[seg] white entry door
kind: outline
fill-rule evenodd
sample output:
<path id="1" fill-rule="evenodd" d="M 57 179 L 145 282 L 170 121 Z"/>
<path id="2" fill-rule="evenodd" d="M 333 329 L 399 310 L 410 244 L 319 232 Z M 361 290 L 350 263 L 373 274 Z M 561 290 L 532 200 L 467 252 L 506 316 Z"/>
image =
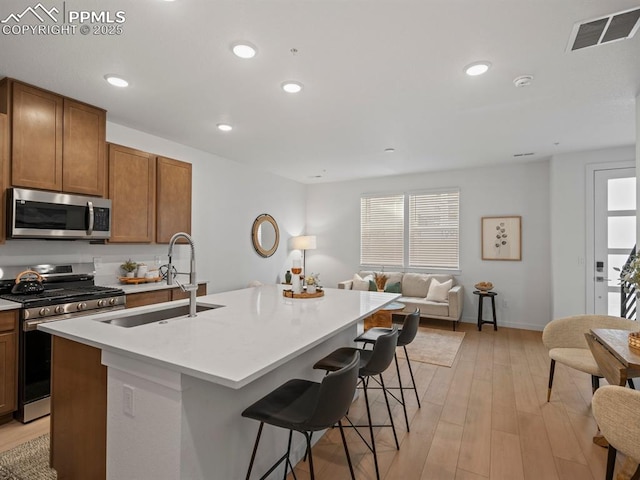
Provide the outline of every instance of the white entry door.
<path id="1" fill-rule="evenodd" d="M 588 280 L 590 277 L 593 287 L 593 299 L 592 312 L 598 314 L 620 316 L 620 296 L 619 273 L 613 267 L 622 268 L 636 242 L 636 185 L 635 168 L 616 168 L 618 169 L 594 170 L 594 264 L 587 266 Z"/>

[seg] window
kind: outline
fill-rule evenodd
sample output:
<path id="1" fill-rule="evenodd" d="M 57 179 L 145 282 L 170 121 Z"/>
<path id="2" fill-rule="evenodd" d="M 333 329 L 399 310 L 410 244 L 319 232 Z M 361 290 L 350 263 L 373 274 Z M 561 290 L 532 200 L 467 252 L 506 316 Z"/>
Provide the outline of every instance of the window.
<path id="1" fill-rule="evenodd" d="M 459 189 L 454 189 L 391 195 L 365 196 L 361 197 L 361 264 L 413 268 L 459 269 Z"/>

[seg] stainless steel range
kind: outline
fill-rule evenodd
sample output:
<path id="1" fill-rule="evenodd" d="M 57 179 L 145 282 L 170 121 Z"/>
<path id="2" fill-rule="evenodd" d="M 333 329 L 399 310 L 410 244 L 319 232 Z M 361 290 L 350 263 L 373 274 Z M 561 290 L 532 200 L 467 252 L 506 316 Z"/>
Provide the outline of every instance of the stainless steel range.
<path id="1" fill-rule="evenodd" d="M 125 308 L 125 294 L 120 288 L 94 286 L 94 265 L 90 264 L 38 265 L 27 268 L 41 275 L 41 282 L 44 289 L 41 293 L 10 293 L 16 283 L 16 277 L 26 268 L 10 267 L 1 267 L 2 277 L 0 281 L 0 298 L 20 303 L 19 362 L 18 406 L 17 419 L 25 423 L 48 414 L 50 410 L 51 340 L 49 334 L 37 330 L 37 325 L 41 323 Z"/>

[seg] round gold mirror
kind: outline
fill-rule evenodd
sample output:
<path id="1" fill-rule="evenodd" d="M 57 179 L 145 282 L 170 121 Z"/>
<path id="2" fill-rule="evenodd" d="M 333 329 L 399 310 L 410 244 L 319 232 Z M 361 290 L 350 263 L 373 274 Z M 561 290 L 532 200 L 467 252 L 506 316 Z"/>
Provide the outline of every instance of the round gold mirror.
<path id="1" fill-rule="evenodd" d="M 257 253 L 263 257 L 269 257 L 273 255 L 277 249 L 279 244 L 279 228 L 274 218 L 270 215 L 266 214 L 262 214 L 256 218 L 253 224 L 252 231 L 252 237 L 253 245 Z"/>

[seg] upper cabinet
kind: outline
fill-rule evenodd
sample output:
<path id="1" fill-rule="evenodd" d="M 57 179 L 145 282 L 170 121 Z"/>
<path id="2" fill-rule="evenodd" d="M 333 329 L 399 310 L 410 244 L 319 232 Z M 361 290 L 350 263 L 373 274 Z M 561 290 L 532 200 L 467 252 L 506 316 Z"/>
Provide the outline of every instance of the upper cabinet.
<path id="1" fill-rule="evenodd" d="M 154 231 L 156 187 L 156 158 L 151 154 L 115 144 L 109 144 L 109 197 L 112 202 L 112 219 L 110 243 L 150 243 L 154 241 Z"/>
<path id="2" fill-rule="evenodd" d="M 10 137 L 10 166 L 12 186 L 100 196 L 105 196 L 106 156 L 106 111 L 11 79 L 5 78 L 0 83 L 3 111 L 8 114 Z"/>
<path id="3" fill-rule="evenodd" d="M 6 188 L 8 185 L 8 173 L 7 152 L 8 146 L 7 137 L 8 135 L 6 114 L 0 112 L 0 244 L 5 242 L 5 232 L 6 198 Z"/>
<path id="4" fill-rule="evenodd" d="M 168 243 L 173 235 L 178 232 L 191 233 L 191 218 L 192 164 L 162 157 L 157 157 L 157 162 L 156 239 L 156 243 Z"/>

